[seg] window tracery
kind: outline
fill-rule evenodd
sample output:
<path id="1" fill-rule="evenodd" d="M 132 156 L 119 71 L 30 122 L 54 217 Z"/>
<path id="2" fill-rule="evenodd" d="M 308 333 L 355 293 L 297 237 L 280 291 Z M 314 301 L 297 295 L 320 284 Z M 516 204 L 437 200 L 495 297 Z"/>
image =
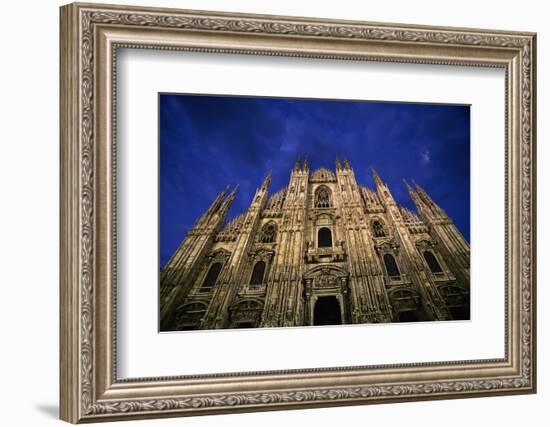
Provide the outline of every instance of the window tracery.
<path id="1" fill-rule="evenodd" d="M 382 237 L 386 236 L 386 233 L 383 225 L 381 221 L 379 220 L 374 220 L 372 223 L 372 227 L 374 236 L 377 237 Z"/>
<path id="2" fill-rule="evenodd" d="M 276 231 L 276 226 L 274 224 L 270 223 L 265 226 L 264 227 L 261 234 L 260 241 L 262 243 L 272 243 L 275 241 L 277 230 Z"/>
<path id="3" fill-rule="evenodd" d="M 316 194 L 316 201 L 315 206 L 318 208 L 327 208 L 331 207 L 331 202 L 329 190 L 325 187 L 320 187 L 322 188 L 319 188 Z"/>

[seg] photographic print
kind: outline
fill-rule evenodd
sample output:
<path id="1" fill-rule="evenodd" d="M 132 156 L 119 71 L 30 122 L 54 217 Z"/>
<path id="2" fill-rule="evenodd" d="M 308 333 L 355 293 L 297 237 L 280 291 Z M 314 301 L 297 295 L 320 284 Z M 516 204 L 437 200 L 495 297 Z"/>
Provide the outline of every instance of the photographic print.
<path id="1" fill-rule="evenodd" d="M 163 93 L 159 95 L 159 141 L 160 165 L 159 212 L 160 332 L 175 331 L 276 327 L 295 327 L 402 322 L 461 321 L 470 319 L 470 106 L 459 105 L 343 100 L 173 94 Z"/>

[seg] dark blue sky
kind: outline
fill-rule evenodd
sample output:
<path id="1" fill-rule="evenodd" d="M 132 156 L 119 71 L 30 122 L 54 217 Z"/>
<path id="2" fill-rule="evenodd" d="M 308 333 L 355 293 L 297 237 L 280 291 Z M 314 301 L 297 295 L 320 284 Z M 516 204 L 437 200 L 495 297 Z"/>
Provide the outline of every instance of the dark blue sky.
<path id="1" fill-rule="evenodd" d="M 160 182 L 160 266 L 164 265 L 196 220 L 227 185 L 241 184 L 227 219 L 244 211 L 269 170 L 273 170 L 270 193 L 287 186 L 291 170 L 297 158 L 307 156 L 311 170 L 324 166 L 333 169 L 336 156 L 349 159 L 358 183 L 375 188 L 370 171 L 371 164 L 388 184 L 397 202 L 414 209 L 402 179 L 415 179 L 449 215 L 468 241 L 470 232 L 470 112 L 469 106 L 328 100 L 207 96 L 160 94 L 159 99 Z"/>

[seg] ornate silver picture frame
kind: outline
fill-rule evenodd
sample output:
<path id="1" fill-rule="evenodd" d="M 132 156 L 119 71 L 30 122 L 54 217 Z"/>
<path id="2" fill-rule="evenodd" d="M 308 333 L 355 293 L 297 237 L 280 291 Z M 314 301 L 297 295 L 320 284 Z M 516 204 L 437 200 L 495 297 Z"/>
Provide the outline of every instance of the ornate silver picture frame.
<path id="1" fill-rule="evenodd" d="M 60 212 L 60 418 L 73 423 L 314 407 L 530 393 L 536 392 L 536 198 L 535 143 L 536 35 L 531 33 L 330 20 L 76 3 L 61 7 L 60 70 L 61 199 Z M 116 58 L 120 49 L 142 49 L 319 59 L 501 68 L 506 73 L 502 96 L 505 100 L 504 141 L 495 145 L 505 151 L 505 212 L 497 212 L 505 217 L 505 253 L 501 255 L 505 260 L 504 289 L 505 300 L 503 358 L 428 362 L 297 369 L 122 379 L 117 374 L 117 271 L 117 144 Z"/>

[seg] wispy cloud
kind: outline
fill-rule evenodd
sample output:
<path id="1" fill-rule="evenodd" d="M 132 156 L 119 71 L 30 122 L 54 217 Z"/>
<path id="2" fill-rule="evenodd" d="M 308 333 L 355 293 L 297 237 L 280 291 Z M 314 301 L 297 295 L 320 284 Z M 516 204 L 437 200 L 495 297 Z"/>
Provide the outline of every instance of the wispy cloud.
<path id="1" fill-rule="evenodd" d="M 421 161 L 421 165 L 422 164 L 425 166 L 429 165 L 431 163 L 431 159 L 430 150 L 426 148 L 424 148 L 421 152 L 420 157 Z"/>

